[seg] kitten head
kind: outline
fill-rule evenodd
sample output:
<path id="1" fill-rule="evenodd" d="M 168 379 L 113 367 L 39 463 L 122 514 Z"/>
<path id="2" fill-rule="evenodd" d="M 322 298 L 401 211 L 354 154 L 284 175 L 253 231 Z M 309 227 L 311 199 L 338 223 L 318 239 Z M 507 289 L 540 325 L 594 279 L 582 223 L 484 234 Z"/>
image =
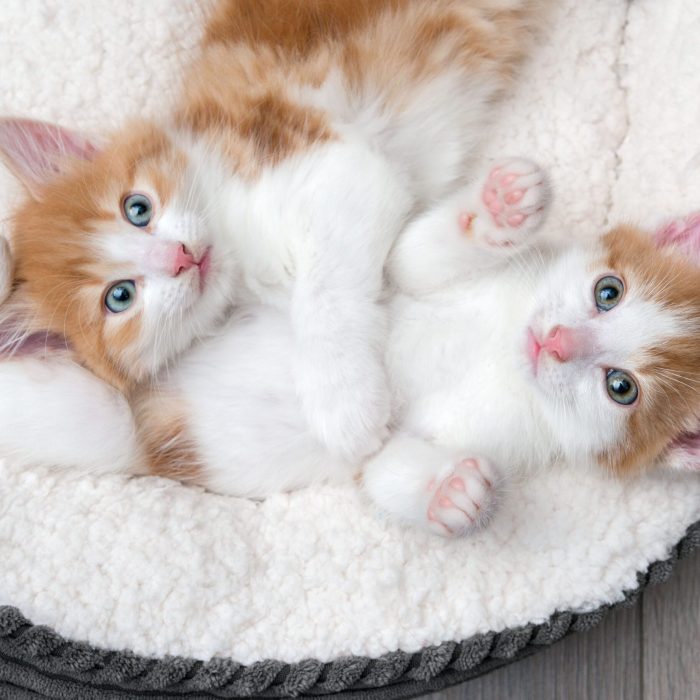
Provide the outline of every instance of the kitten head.
<path id="1" fill-rule="evenodd" d="M 539 391 L 544 412 L 568 455 L 594 455 L 602 464 L 616 472 L 632 471 L 662 458 L 668 463 L 689 468 L 700 469 L 700 266 L 700 227 L 689 218 L 680 236 L 661 233 L 653 237 L 630 226 L 620 226 L 607 233 L 593 247 L 570 250 L 554 266 L 538 287 L 536 310 L 529 323 L 524 344 L 531 375 Z"/>
<path id="2" fill-rule="evenodd" d="M 64 336 L 80 360 L 98 375 L 121 389 L 154 373 L 215 323 L 229 302 L 223 260 L 206 214 L 208 183 L 200 165 L 165 132 L 149 123 L 131 123 L 104 146 L 60 127 L 26 120 L 0 119 L 0 153 L 27 188 L 29 196 L 12 218 L 11 245 L 14 262 L 14 291 L 3 307 L 5 334 L 21 346 L 24 339 L 48 334 Z"/>

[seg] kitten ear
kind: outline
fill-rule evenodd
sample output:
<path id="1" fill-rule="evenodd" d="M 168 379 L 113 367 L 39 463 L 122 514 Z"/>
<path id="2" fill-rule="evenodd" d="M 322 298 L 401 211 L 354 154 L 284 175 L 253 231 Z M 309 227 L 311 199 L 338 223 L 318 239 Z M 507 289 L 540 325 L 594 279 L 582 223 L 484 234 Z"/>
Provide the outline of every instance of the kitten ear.
<path id="1" fill-rule="evenodd" d="M 682 254 L 693 264 L 700 265 L 700 212 L 696 212 L 686 216 L 666 221 L 653 233 L 653 238 L 658 248 L 671 248 Z"/>
<path id="2" fill-rule="evenodd" d="M 0 307 L 0 361 L 12 358 L 32 356 L 37 357 L 46 357 L 59 353 L 67 353 L 71 349 L 65 337 L 61 334 L 36 325 L 35 317 L 21 290 L 14 290 L 8 299 Z"/>
<path id="3" fill-rule="evenodd" d="M 54 124 L 26 119 L 0 118 L 0 154 L 10 168 L 34 197 L 38 199 L 38 194 L 42 186 L 50 182 L 59 174 L 65 171 L 71 160 L 92 160 L 99 152 L 98 146 L 92 141 L 82 135 Z"/>
<path id="4" fill-rule="evenodd" d="M 67 341 L 62 335 L 36 326 L 35 315 L 31 310 L 31 306 L 21 286 L 13 290 L 13 265 L 9 246 L 5 237 L 0 237 L 0 361 L 4 358 L 30 355 L 43 356 L 59 351 L 67 351 L 69 347 Z"/>
<path id="5" fill-rule="evenodd" d="M 700 472 L 700 426 L 698 426 L 698 430 L 694 432 L 684 432 L 673 440 L 665 452 L 662 456 L 662 462 L 672 468 L 687 471 L 691 471 Z"/>

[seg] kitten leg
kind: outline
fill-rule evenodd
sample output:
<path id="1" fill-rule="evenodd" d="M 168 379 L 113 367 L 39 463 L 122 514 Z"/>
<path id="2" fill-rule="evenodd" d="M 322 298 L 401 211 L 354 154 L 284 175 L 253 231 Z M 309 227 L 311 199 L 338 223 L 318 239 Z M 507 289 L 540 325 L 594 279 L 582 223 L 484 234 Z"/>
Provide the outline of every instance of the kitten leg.
<path id="1" fill-rule="evenodd" d="M 381 354 L 381 343 L 386 333 L 385 312 L 372 299 L 357 293 L 326 290 L 322 293 L 310 293 L 310 286 L 302 280 L 298 286 L 293 302 L 293 315 L 297 329 L 295 374 L 302 409 L 312 433 L 333 455 L 355 462 L 380 448 L 387 434 L 386 426 L 390 415 L 390 396 Z"/>
<path id="2" fill-rule="evenodd" d="M 419 439 L 404 435 L 397 435 L 375 456 L 367 462 L 363 477 L 363 485 L 366 492 L 379 507 L 393 517 L 426 528 L 439 535 L 449 537 L 467 534 L 483 526 L 487 521 L 494 507 L 497 473 L 489 461 L 482 457 L 471 457 L 454 450 L 440 447 Z"/>
<path id="3" fill-rule="evenodd" d="M 533 162 L 523 159 L 512 158 L 499 161 L 474 181 L 414 220 L 403 233 L 393 251 L 388 266 L 390 277 L 405 292 L 429 292 L 482 273 L 485 268 L 501 264 L 513 255 L 536 241 L 535 233 L 541 225 L 546 211 L 548 188 L 543 171 Z"/>
<path id="4" fill-rule="evenodd" d="M 386 426 L 389 416 L 389 393 L 383 362 L 386 328 L 386 312 L 380 303 L 384 280 L 384 265 L 390 249 L 400 232 L 413 202 L 387 162 L 364 146 L 349 142 L 328 147 L 313 163 L 313 176 L 297 189 L 302 209 L 294 221 L 305 221 L 304 245 L 297 257 L 296 280 L 292 298 L 291 314 L 296 342 L 296 380 L 303 410 L 313 434 L 335 455 L 356 463 L 379 448 L 386 436 Z"/>

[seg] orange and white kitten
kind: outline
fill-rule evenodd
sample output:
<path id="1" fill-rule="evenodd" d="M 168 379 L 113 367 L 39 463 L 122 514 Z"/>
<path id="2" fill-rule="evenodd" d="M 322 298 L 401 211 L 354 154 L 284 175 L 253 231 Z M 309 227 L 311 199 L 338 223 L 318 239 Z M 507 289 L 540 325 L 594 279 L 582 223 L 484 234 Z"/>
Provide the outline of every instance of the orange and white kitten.
<path id="1" fill-rule="evenodd" d="M 14 293 L 6 305 L 5 335 L 10 345 L 39 337 L 65 338 L 81 363 L 124 392 L 153 377 L 196 341 L 213 331 L 234 308 L 257 302 L 272 305 L 291 317 L 295 388 L 313 435 L 334 455 L 353 461 L 378 449 L 386 434 L 391 404 L 382 359 L 386 320 L 380 301 L 385 260 L 397 236 L 412 215 L 456 189 L 487 124 L 491 105 L 509 83 L 540 19 L 541 0 L 226 0 L 219 2 L 208 25 L 200 54 L 184 77 L 181 97 L 172 114 L 156 121 L 133 121 L 101 143 L 53 125 L 18 119 L 0 119 L 0 151 L 32 194 L 13 218 Z"/>

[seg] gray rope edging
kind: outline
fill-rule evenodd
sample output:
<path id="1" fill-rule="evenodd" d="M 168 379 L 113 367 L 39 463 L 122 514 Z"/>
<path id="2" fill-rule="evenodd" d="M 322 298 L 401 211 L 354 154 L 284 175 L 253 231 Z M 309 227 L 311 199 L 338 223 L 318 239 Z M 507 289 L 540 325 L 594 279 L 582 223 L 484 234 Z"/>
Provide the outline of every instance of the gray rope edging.
<path id="1" fill-rule="evenodd" d="M 634 604 L 644 587 L 666 581 L 677 561 L 700 547 L 700 521 L 690 527 L 666 560 L 652 563 L 645 573 L 638 573 L 636 589 L 625 591 L 621 602 L 584 613 L 556 612 L 546 622 L 478 635 L 459 642 L 447 641 L 412 654 L 395 650 L 374 660 L 364 657 L 342 657 L 326 663 L 311 659 L 291 664 L 268 659 L 245 666 L 227 658 L 215 658 L 205 662 L 181 657 L 146 658 L 129 651 L 110 651 L 66 639 L 48 627 L 31 624 L 15 606 L 0 606 L 0 682 L 16 689 L 18 677 L 27 679 L 35 692 L 48 693 L 37 697 L 75 697 L 76 688 L 84 688 L 79 697 L 94 698 L 143 697 L 239 698 L 244 697 L 311 697 L 342 694 L 346 696 L 407 697 L 457 683 L 529 654 L 574 632 L 586 630 L 596 626 L 613 607 Z"/>

